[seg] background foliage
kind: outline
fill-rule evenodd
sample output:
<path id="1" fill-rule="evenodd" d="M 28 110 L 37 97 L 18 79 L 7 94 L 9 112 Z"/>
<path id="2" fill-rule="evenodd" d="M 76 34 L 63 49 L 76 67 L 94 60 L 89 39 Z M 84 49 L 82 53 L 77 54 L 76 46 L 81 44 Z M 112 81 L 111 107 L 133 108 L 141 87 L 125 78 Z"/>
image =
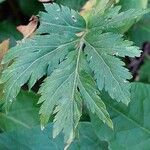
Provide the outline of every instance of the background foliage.
<path id="1" fill-rule="evenodd" d="M 96 116 L 91 113 L 88 116 L 87 110 L 85 109 L 81 118 L 82 122 L 79 123 L 79 129 L 76 140 L 71 145 L 69 148 L 73 150 L 80 149 L 82 150 L 87 149 L 118 150 L 116 149 L 128 150 L 132 149 L 133 150 L 149 150 L 150 144 L 150 124 L 149 120 L 150 108 L 150 57 L 150 43 L 149 45 L 150 37 L 150 12 L 142 17 L 140 21 L 134 24 L 130 23 L 122 31 L 129 40 L 134 41 L 135 45 L 140 47 L 143 51 L 141 56 L 134 59 L 129 57 L 124 60 L 134 77 L 132 80 L 131 103 L 127 106 L 121 103 L 117 103 L 110 98 L 107 93 L 101 92 L 101 97 L 106 105 L 111 118 L 114 124 L 114 130 L 110 129 L 107 125 L 103 124 Z M 32 89 L 33 92 L 26 92 L 28 86 L 24 85 L 16 100 L 13 104 L 8 112 L 5 112 L 2 103 L 0 106 L 0 149 L 17 150 L 24 149 L 22 150 L 33 149 L 39 150 L 41 149 L 45 150 L 52 149 L 57 150 L 63 149 L 64 145 L 63 140 L 63 136 L 59 135 L 56 139 L 52 139 L 52 119 L 50 119 L 49 123 L 44 131 L 40 131 L 40 125 L 39 114 L 38 114 L 40 107 L 37 103 L 39 98 L 39 94 L 35 94 L 43 79 L 38 81 Z M 23 36 L 16 28 L 19 25 L 27 25 L 32 15 L 37 15 L 39 11 L 44 10 L 43 4 L 35 0 L 25 0 L 27 1 L 19 0 L 0 0 L 0 43 L 1 43 L 9 38 L 9 48 L 15 46 L 18 40 L 22 40 Z M 142 8 L 146 8 L 150 6 L 148 0 L 120 0 L 116 5 L 121 5 L 123 10 L 127 10 L 133 8 L 141 9 Z M 62 4 L 74 9 L 80 11 L 86 0 L 56 0 L 57 4 Z M 4 45 L 0 45 L 1 52 L 4 52 Z M 2 65 L 2 69 L 6 67 Z"/>

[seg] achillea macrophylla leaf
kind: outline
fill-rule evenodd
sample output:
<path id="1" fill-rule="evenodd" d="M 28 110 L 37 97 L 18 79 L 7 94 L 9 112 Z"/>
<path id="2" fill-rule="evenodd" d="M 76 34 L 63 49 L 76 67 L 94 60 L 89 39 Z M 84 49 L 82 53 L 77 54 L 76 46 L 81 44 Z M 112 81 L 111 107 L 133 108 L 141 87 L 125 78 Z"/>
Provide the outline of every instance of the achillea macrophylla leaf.
<path id="1" fill-rule="evenodd" d="M 3 72 L 2 82 L 8 81 L 4 89 L 6 102 L 7 103 L 11 102 L 17 95 L 20 90 L 21 86 L 28 82 L 29 88 L 32 88 L 36 81 L 42 77 L 42 76 L 47 74 L 47 68 L 50 67 L 52 71 L 65 57 L 68 53 L 68 52 L 73 50 L 77 43 L 78 43 L 79 39 L 75 34 L 81 31 L 84 26 L 85 28 L 85 23 L 83 19 L 79 15 L 79 14 L 74 11 L 69 9 L 70 8 L 64 7 L 60 8 L 58 5 L 54 4 L 52 7 L 45 5 L 46 10 L 53 12 L 49 14 L 43 12 L 41 16 L 41 25 L 36 35 L 32 38 L 23 40 L 16 46 L 12 48 L 3 60 L 3 64 L 14 60 L 13 64 Z M 57 19 L 58 15 L 61 18 Z M 54 14 L 55 18 L 51 15 Z M 60 16 L 64 14 L 64 16 Z M 47 35 L 40 35 L 45 34 Z"/>
<path id="2" fill-rule="evenodd" d="M 81 114 L 81 108 L 82 108 L 80 99 L 81 99 L 79 94 L 77 90 L 77 84 L 79 75 L 78 74 L 79 62 L 75 62 L 79 57 L 80 54 L 78 54 L 77 59 L 74 54 L 70 54 L 72 55 L 69 55 L 68 59 L 61 64 L 58 69 L 55 70 L 51 75 L 51 76 L 46 79 L 39 92 L 42 95 L 39 101 L 39 103 L 43 102 L 40 112 L 41 118 L 41 122 L 42 126 L 44 126 L 48 123 L 50 115 L 53 113 L 55 114 L 53 135 L 55 138 L 63 129 L 63 131 L 65 135 L 65 140 L 66 144 L 70 144 L 73 141 L 74 137 L 74 132 L 76 128 L 80 118 Z"/>
<path id="3" fill-rule="evenodd" d="M 131 76 L 127 69 L 126 69 L 122 66 L 126 65 L 118 58 L 118 56 L 122 57 L 127 56 L 133 57 L 134 56 L 139 56 L 141 52 L 137 50 L 138 48 L 134 46 L 131 46 L 133 42 L 125 41 L 123 40 L 121 35 L 112 33 L 102 33 L 98 31 L 96 31 L 94 35 L 93 32 L 89 33 L 85 38 L 85 45 L 86 43 L 85 51 L 88 60 L 92 70 L 94 71 L 95 77 L 97 81 L 98 88 L 101 90 L 104 88 L 109 93 L 111 97 L 115 99 L 119 102 L 121 101 L 127 105 L 130 101 L 130 85 L 128 81 L 126 80 L 131 78 Z"/>
<path id="4" fill-rule="evenodd" d="M 84 100 L 85 105 L 86 105 L 90 112 L 97 115 L 99 119 L 103 120 L 103 122 L 107 124 L 110 128 L 114 128 L 113 127 L 112 121 L 111 121 L 105 105 L 99 96 L 99 93 L 95 86 L 95 83 L 93 79 L 90 75 L 85 72 L 81 72 L 80 74 L 79 87 L 81 94 Z"/>
<path id="5" fill-rule="evenodd" d="M 116 32 L 126 32 L 121 29 L 125 27 L 124 26 L 128 25 L 132 22 L 136 22 L 139 18 L 140 17 L 144 15 L 144 14 L 149 12 L 149 10 L 136 9 L 132 9 L 122 12 L 120 12 L 121 8 L 121 6 L 115 6 L 117 7 L 112 7 L 101 14 L 101 11 L 100 13 L 96 13 L 93 17 L 89 19 L 88 26 L 88 28 L 92 30 L 94 29 L 98 30 L 102 30 L 104 32 L 109 32 L 107 31 Z"/>
<path id="6" fill-rule="evenodd" d="M 83 31 L 84 29 L 85 31 L 85 25 L 86 27 L 85 21 L 76 11 L 72 10 L 71 10 L 67 7 L 63 6 L 62 5 L 60 9 L 60 6 L 56 4 L 53 4 L 53 5 L 51 8 L 50 5 L 45 5 L 45 8 L 46 12 L 41 12 L 39 13 L 40 21 L 40 26 L 37 32 L 37 34 L 50 33 L 64 34 L 66 33 L 75 34 Z"/>
<path id="7" fill-rule="evenodd" d="M 41 87 L 39 93 L 42 95 L 39 101 L 39 103 L 43 103 L 40 110 L 41 120 L 42 126 L 45 126 L 48 122 L 49 118 L 53 112 L 55 114 L 53 136 L 55 137 L 62 131 L 64 132 L 65 136 L 65 141 L 67 145 L 71 143 L 75 136 L 75 129 L 76 129 L 82 113 L 82 106 L 83 100 L 88 109 L 94 114 L 98 116 L 103 122 L 108 124 L 112 129 L 112 125 L 113 126 L 106 109 L 105 105 L 102 101 L 98 95 L 98 92 L 96 88 L 95 83 L 91 77 L 87 73 L 82 70 L 84 65 L 82 65 L 82 60 L 80 61 L 81 56 L 79 55 L 82 55 L 81 50 L 80 50 L 76 52 L 77 53 L 72 52 L 68 55 L 67 59 L 51 74 L 51 76 L 46 79 L 44 83 Z"/>
<path id="8" fill-rule="evenodd" d="M 126 65 L 121 61 L 120 57 L 131 56 L 129 57 L 139 56 L 140 52 L 138 48 L 133 46 L 133 43 L 123 39 L 122 35 L 113 33 L 113 29 L 117 29 L 125 25 L 128 20 L 133 20 L 142 14 L 140 10 L 130 10 L 123 13 L 118 13 L 120 7 L 111 8 L 103 13 L 95 14 L 86 25 L 84 18 L 76 12 L 66 7 L 55 4 L 45 4 L 45 9 L 46 11 L 39 14 L 40 25 L 34 36 L 31 38 L 22 40 L 14 47 L 9 50 L 3 60 L 3 64 L 10 62 L 11 64 L 3 73 L 1 80 L 2 83 L 5 83 L 4 92 L 5 106 L 8 107 L 18 94 L 22 85 L 27 83 L 30 90 L 36 82 L 36 81 L 45 75 L 47 76 L 39 91 L 41 95 L 39 102 L 41 105 L 40 113 L 42 130 L 48 122 L 51 115 L 54 114 L 53 136 L 56 137 L 60 132 L 64 132 L 64 139 L 66 144 L 66 148 L 70 145 L 74 138 L 76 129 L 82 113 L 82 103 L 86 106 L 90 112 L 94 114 L 105 123 L 112 128 L 112 124 L 107 111 L 105 105 L 99 95 L 99 90 L 105 89 L 114 100 L 128 104 L 130 100 L 130 84 L 127 80 L 131 78 L 130 72 L 122 66 Z"/>
<path id="9" fill-rule="evenodd" d="M 4 71 L 1 79 L 3 82 L 7 81 L 7 82 L 4 89 L 5 95 L 6 103 L 8 103 L 14 99 L 17 95 L 20 90 L 21 86 L 28 82 L 29 88 L 30 88 L 34 85 L 36 81 L 46 74 L 47 74 L 47 67 L 50 66 L 52 70 L 57 66 L 60 61 L 62 61 L 69 51 L 71 51 L 75 46 L 78 40 L 77 37 L 68 35 L 67 34 L 63 35 L 52 34 L 50 35 L 46 35 L 44 36 L 38 35 L 30 39 L 25 40 L 25 41 L 11 49 L 4 59 L 3 62 L 8 62 L 13 59 L 15 60 L 13 64 Z"/>

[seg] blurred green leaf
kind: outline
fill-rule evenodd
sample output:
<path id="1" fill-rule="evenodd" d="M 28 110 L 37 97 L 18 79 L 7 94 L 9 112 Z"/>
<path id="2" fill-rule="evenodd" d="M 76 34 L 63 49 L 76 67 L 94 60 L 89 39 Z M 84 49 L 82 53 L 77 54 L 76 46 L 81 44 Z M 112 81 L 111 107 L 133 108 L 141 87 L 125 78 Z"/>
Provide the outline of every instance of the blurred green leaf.
<path id="1" fill-rule="evenodd" d="M 29 130 L 30 129 L 24 129 L 8 133 L 6 133 L 0 134 L 0 149 L 4 150 L 26 150 L 30 149 L 35 150 L 63 150 L 64 148 L 63 140 L 62 136 L 60 136 L 55 139 L 52 138 L 52 125 L 50 125 L 43 131 L 41 131 L 39 126 Z M 105 142 L 101 142 L 95 134 L 90 123 L 80 123 L 79 128 L 79 139 L 78 139 L 73 143 L 69 149 L 70 150 L 79 150 L 77 149 L 84 150 L 107 150 L 107 145 Z"/>
<path id="2" fill-rule="evenodd" d="M 139 80 L 143 82 L 150 83 L 150 58 L 147 58 L 144 62 L 144 63 L 141 68 L 139 72 Z"/>
<path id="3" fill-rule="evenodd" d="M 36 15 L 39 11 L 44 9 L 44 8 L 41 2 L 38 2 L 38 0 L 18 0 L 18 2 L 22 12 L 26 15 L 29 16 Z"/>
<path id="4" fill-rule="evenodd" d="M 0 3 L 4 2 L 6 0 L 0 0 Z"/>
<path id="5" fill-rule="evenodd" d="M 51 134 L 52 128 L 50 124 L 44 131 L 41 131 L 39 126 L 36 127 L 32 129 L 28 129 L 24 128 L 24 129 L 12 132 L 0 134 L 0 149 L 3 150 L 31 150 L 29 149 L 36 150 L 63 150 L 63 142 L 62 138 L 57 138 L 57 140 L 54 140 L 51 135 L 52 133 Z"/>
<path id="6" fill-rule="evenodd" d="M 134 41 L 136 45 L 141 47 L 143 43 L 150 40 L 150 13 L 148 14 L 146 14 L 139 22 L 134 25 L 128 33 L 129 37 L 133 41 Z M 148 0 L 120 0 L 120 3 L 119 3 L 122 7 L 123 10 L 126 10 L 134 8 L 138 9 L 142 9 L 147 8 L 148 2 Z"/>
<path id="7" fill-rule="evenodd" d="M 17 40 L 21 39 L 22 37 L 21 33 L 20 33 L 16 30 L 16 26 L 9 21 L 3 21 L 5 22 L 0 22 L 0 43 L 4 40 L 6 39 L 10 39 L 10 47 L 14 46 L 15 45 Z"/>
<path id="8" fill-rule="evenodd" d="M 127 10 L 133 8 L 140 9 L 145 8 L 143 9 L 147 8 L 148 0 L 120 0 L 119 4 L 121 5 L 123 10 Z"/>
<path id="9" fill-rule="evenodd" d="M 79 135 L 78 139 L 76 139 L 69 149 L 70 150 L 108 150 L 108 146 L 107 142 L 106 142 L 99 140 L 99 139 L 95 133 L 93 128 L 92 127 L 91 123 L 85 122 L 87 123 L 80 123 L 79 126 Z"/>
<path id="10" fill-rule="evenodd" d="M 142 47 L 142 45 L 145 41 L 146 42 L 150 41 L 150 13 L 148 14 L 146 14 L 138 23 L 133 26 L 133 27 L 129 32 L 129 36 L 132 41 L 134 41 L 136 45 Z"/>
<path id="11" fill-rule="evenodd" d="M 56 0 L 56 2 L 61 4 L 64 5 L 65 5 L 73 9 L 77 10 L 81 10 L 82 6 L 89 0 Z"/>
<path id="12" fill-rule="evenodd" d="M 149 117 L 150 111 L 150 85 L 148 85 L 140 83 L 135 83 L 133 84 L 132 85 L 132 91 L 131 89 L 132 94 L 131 99 L 132 99 L 130 105 L 127 107 L 122 104 L 118 104 L 116 103 L 111 99 L 106 96 L 105 97 L 106 102 L 105 100 L 106 105 L 109 110 L 112 119 L 114 124 L 114 131 L 109 128 L 101 122 L 94 116 L 92 116 L 92 122 L 96 132 L 98 136 L 101 140 L 105 140 L 109 142 L 109 149 L 114 150 L 149 150 L 150 146 L 150 121 Z"/>
<path id="13" fill-rule="evenodd" d="M 22 0 L 18 0 L 19 5 L 23 13 L 28 16 L 36 15 L 39 11 L 44 10 L 44 8 L 42 2 L 38 2 L 38 0 L 25 0 L 27 1 Z M 74 0 L 76 1 L 72 0 L 71 1 L 69 0 L 56 0 L 55 2 L 59 4 L 61 4 L 69 7 L 76 10 L 80 10 L 84 4 L 85 4 L 87 0 Z M 50 3 L 49 5 L 51 5 Z"/>
<path id="14" fill-rule="evenodd" d="M 38 115 L 39 108 L 38 108 L 36 104 L 38 99 L 38 96 L 34 95 L 33 93 L 29 93 L 21 91 L 17 98 L 17 99 L 13 104 L 10 110 L 7 114 L 3 112 L 0 112 L 0 128 L 4 131 L 10 131 L 22 128 L 26 128 L 29 129 L 39 124 Z"/>
<path id="15" fill-rule="evenodd" d="M 131 9 L 143 9 L 147 8 L 148 0 L 120 0 L 119 3 L 119 5 L 121 5 L 123 11 Z M 130 21 L 125 27 L 124 25 L 124 29 L 121 31 L 126 32 L 132 27 L 132 25 L 136 23 L 134 21 Z M 135 36 L 135 37 L 138 35 L 134 32 L 136 31 L 134 29 L 132 32 L 136 34 Z M 140 20 L 139 19 L 143 16 L 139 17 L 140 18 L 136 20 L 136 22 Z M 133 41 L 135 40 L 133 39 L 132 39 Z"/>

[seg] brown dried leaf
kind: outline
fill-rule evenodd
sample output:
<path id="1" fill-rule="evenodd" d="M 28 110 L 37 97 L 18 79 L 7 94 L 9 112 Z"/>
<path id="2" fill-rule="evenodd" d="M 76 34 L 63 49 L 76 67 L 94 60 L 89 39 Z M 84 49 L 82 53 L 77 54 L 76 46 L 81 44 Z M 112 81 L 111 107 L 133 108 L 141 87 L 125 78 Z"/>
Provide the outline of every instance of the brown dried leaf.
<path id="1" fill-rule="evenodd" d="M 40 2 L 53 2 L 55 0 L 37 0 Z"/>
<path id="2" fill-rule="evenodd" d="M 1 44 L 0 42 L 0 63 L 1 63 L 2 60 L 4 55 L 5 55 L 9 48 L 10 43 L 9 39 L 4 40 Z M 0 77 L 2 72 L 5 67 L 6 66 L 8 65 L 4 65 L 0 64 L 0 66 Z M 0 98 L 2 94 L 1 95 L 2 91 L 1 93 L 1 87 L 3 86 L 0 86 Z"/>
<path id="3" fill-rule="evenodd" d="M 17 30 L 23 34 L 24 38 L 28 38 L 28 37 L 32 36 L 32 35 L 37 28 L 38 24 L 38 17 L 34 16 L 32 16 L 29 21 L 30 21 L 28 25 L 19 25 L 17 28 Z"/>
<path id="4" fill-rule="evenodd" d="M 7 40 L 4 40 L 0 45 L 0 61 L 1 61 L 3 57 L 6 53 L 8 51 L 10 42 L 8 38 Z"/>

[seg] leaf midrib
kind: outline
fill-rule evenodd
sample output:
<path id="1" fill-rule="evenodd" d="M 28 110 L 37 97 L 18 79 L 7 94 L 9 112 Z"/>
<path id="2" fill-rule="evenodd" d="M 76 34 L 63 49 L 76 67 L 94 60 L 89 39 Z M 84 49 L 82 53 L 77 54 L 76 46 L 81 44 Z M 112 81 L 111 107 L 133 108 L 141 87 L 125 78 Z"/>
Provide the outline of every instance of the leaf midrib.
<path id="1" fill-rule="evenodd" d="M 76 64 L 75 73 L 73 86 L 71 100 L 72 98 L 72 105 L 70 105 L 74 107 L 72 107 L 73 111 L 73 115 L 75 114 L 75 110 L 74 103 L 75 99 L 74 101 L 75 97 L 75 92 L 77 87 L 77 83 L 79 74 L 78 71 L 79 71 L 79 67 L 80 57 L 82 49 L 84 42 L 83 44 L 82 37 L 79 44 L 79 50 L 77 47 L 78 50 Z M 75 131 L 75 125 L 74 127 L 76 120 L 75 122 L 74 115 L 73 117 L 73 124 L 74 124 L 72 128 L 73 130 L 74 133 Z"/>

